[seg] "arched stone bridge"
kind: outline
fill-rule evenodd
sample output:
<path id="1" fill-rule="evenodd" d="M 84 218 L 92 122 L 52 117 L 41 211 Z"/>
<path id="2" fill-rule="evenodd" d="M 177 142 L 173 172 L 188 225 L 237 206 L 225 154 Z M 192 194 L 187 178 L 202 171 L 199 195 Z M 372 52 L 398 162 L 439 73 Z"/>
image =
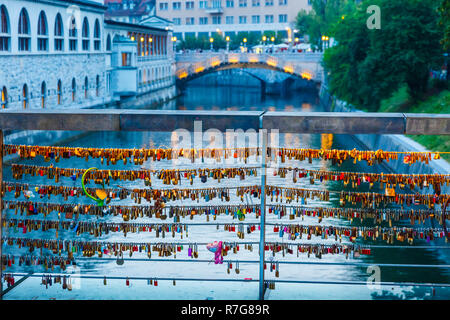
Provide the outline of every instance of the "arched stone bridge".
<path id="1" fill-rule="evenodd" d="M 190 53 L 176 54 L 176 72 L 177 82 L 184 83 L 209 73 L 230 69 L 239 68 L 255 68 L 271 70 L 282 72 L 297 77 L 320 83 L 322 82 L 323 75 L 322 58 L 323 55 L 319 53 L 289 53 L 267 54 L 245 53 L 225 53 L 206 52 L 204 53 Z"/>

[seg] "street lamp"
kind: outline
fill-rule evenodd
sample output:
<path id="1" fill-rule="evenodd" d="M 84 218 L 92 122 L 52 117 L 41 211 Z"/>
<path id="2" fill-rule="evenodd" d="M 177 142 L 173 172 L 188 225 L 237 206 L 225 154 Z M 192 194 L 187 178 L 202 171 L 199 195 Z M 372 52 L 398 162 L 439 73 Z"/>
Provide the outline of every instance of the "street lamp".
<path id="1" fill-rule="evenodd" d="M 177 37 L 175 36 L 174 35 L 171 39 L 171 40 L 173 43 L 173 51 L 176 52 L 176 47 Z"/>
<path id="2" fill-rule="evenodd" d="M 273 36 L 271 37 L 272 47 L 272 54 L 274 51 L 274 47 L 275 37 Z"/>
<path id="3" fill-rule="evenodd" d="M 229 52 L 229 48 L 230 38 L 229 36 L 226 36 L 227 48 L 227 52 Z"/>
<path id="4" fill-rule="evenodd" d="M 266 44 L 267 38 L 264 34 L 262 38 L 264 48 L 264 52 L 266 52 Z"/>
<path id="5" fill-rule="evenodd" d="M 213 51 L 213 46 L 214 38 L 210 37 L 210 40 L 209 38 L 211 45 L 211 51 Z"/>
<path id="6" fill-rule="evenodd" d="M 246 44 L 247 42 L 247 38 L 243 38 L 244 46 L 245 50 L 244 48 L 244 51 L 247 52 Z"/>

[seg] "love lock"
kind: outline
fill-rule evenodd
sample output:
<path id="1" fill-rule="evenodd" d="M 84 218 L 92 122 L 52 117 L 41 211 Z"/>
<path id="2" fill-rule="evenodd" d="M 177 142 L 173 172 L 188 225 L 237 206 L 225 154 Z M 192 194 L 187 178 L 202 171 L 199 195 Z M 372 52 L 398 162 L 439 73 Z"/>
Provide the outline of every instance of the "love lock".
<path id="1" fill-rule="evenodd" d="M 89 169 L 85 171 L 82 177 L 82 188 L 84 192 L 88 197 L 97 202 L 98 207 L 103 207 L 104 205 L 109 203 L 111 199 L 108 196 L 108 195 L 104 189 L 104 179 L 102 179 L 102 189 L 98 189 L 95 191 L 96 195 L 99 198 L 96 198 L 88 193 L 85 187 L 85 178 L 88 172 L 92 170 L 99 170 L 96 168 L 89 168 Z M 109 172 L 109 176 L 112 177 L 111 172 Z"/>

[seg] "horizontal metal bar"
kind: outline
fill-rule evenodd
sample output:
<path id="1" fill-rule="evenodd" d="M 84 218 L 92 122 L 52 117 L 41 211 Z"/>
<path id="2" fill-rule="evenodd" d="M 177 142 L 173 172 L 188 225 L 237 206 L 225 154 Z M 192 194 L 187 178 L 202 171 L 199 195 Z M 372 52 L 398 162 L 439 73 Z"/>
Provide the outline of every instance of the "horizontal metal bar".
<path id="1" fill-rule="evenodd" d="M 247 279 L 230 279 L 216 278 L 212 279 L 198 278 L 183 278 L 151 277 L 139 277 L 127 276 L 129 277 L 121 276 L 103 276 L 72 274 L 50 273 L 42 273 L 30 275 L 30 277 L 36 277 L 40 278 L 44 276 L 68 276 L 71 278 L 90 279 L 104 279 L 105 277 L 110 280 L 123 280 L 127 279 L 132 280 L 151 280 L 166 281 L 164 280 L 173 281 L 171 280 L 180 281 L 199 281 L 222 282 L 256 282 L 260 280 L 251 278 Z M 16 276 L 22 276 L 28 274 L 16 273 L 7 273 Z"/>
<path id="2" fill-rule="evenodd" d="M 450 114 L 405 114 L 406 122 L 406 134 L 415 135 L 441 135 L 450 134 Z"/>
<path id="3" fill-rule="evenodd" d="M 294 265 L 311 265 L 334 266 L 353 266 L 366 267 L 375 265 L 381 267 L 424 268 L 450 268 L 450 265 L 434 265 L 412 264 L 394 264 L 372 263 L 346 262 L 325 262 L 303 261 L 291 261 L 269 260 L 265 260 L 265 263 L 291 264 Z M 205 259 L 178 259 L 174 258 L 172 259 L 156 259 L 134 258 L 122 258 L 121 260 L 133 262 L 172 262 L 193 263 L 191 262 L 200 263 L 210 263 L 214 262 L 213 258 L 209 260 Z M 79 257 L 73 259 L 76 261 L 116 261 L 115 257 L 108 258 L 108 257 Z M 259 260 L 233 260 L 229 259 L 222 262 L 225 263 L 253 264 L 259 263 Z"/>
<path id="4" fill-rule="evenodd" d="M 320 284 L 343 285 L 367 285 L 368 283 L 367 281 L 322 281 L 304 280 L 306 281 L 298 280 L 287 280 L 271 279 L 267 279 L 268 282 L 286 283 L 309 284 Z M 369 283 L 374 285 L 374 284 L 384 286 L 408 286 L 429 287 L 450 287 L 450 284 L 434 283 L 423 283 L 401 282 L 379 282 L 375 283 Z"/>
<path id="5" fill-rule="evenodd" d="M 221 131 L 241 129 L 245 130 L 252 129 L 259 130 L 260 117 L 262 117 L 264 129 L 277 129 L 282 133 L 323 133 L 346 134 L 421 134 L 430 135 L 437 134 L 446 135 L 450 134 L 450 114 L 420 114 L 345 112 L 276 112 L 252 111 L 212 111 L 180 110 L 83 109 L 79 110 L 51 110 L 43 112 L 42 110 L 1 110 L 0 115 L 0 130 L 53 130 L 76 131 L 172 131 L 178 129 L 186 129 L 192 131 L 194 127 L 194 121 L 202 121 L 202 131 L 214 128 Z"/>
<path id="6" fill-rule="evenodd" d="M 373 263 L 341 262 L 343 263 L 335 262 L 313 262 L 293 261 L 266 261 L 271 262 L 282 264 L 286 264 L 315 265 L 336 266 L 337 265 L 366 267 L 375 265 L 381 267 L 401 267 L 410 268 L 408 267 L 415 268 L 450 268 L 450 265 L 432 265 L 410 264 L 393 264 Z"/>
<path id="7" fill-rule="evenodd" d="M 50 273 L 32 274 L 32 275 L 20 273 L 8 273 L 14 276 L 27 276 L 39 278 L 46 276 L 68 276 L 69 278 L 90 279 L 104 279 L 105 277 L 109 280 L 123 280 L 127 279 L 132 280 L 140 280 L 177 281 L 190 281 L 225 282 L 258 282 L 260 279 L 247 278 L 249 279 L 232 279 L 216 278 L 212 279 L 202 278 L 180 278 L 156 277 L 112 276 L 104 276 L 88 275 L 72 274 Z M 268 278 L 267 282 L 287 283 L 308 284 L 354 285 L 367 285 L 367 281 L 317 281 L 309 280 L 305 281 L 299 280 L 291 280 L 269 279 Z M 402 282 L 380 282 L 376 284 L 383 286 L 409 286 L 432 287 L 450 287 L 450 284 L 434 283 L 424 283 Z"/>
<path id="8" fill-rule="evenodd" d="M 326 112 L 266 112 L 263 117 L 263 129 L 279 129 L 281 133 L 322 133 L 345 134 L 405 134 L 405 125 L 403 113 L 348 113 Z"/>
<path id="9" fill-rule="evenodd" d="M 181 129 L 194 130 L 194 121 L 202 121 L 202 131 L 214 128 L 223 131 L 230 129 L 238 129 L 247 130 L 251 128 L 257 130 L 259 126 L 259 117 L 264 111 L 199 111 L 177 110 L 130 110 L 108 109 L 82 109 L 80 110 L 53 110 L 46 112 L 35 110 L 26 111 L 20 110 L 9 110 L 0 112 L 0 130 L 53 130 L 76 131 L 170 131 Z"/>

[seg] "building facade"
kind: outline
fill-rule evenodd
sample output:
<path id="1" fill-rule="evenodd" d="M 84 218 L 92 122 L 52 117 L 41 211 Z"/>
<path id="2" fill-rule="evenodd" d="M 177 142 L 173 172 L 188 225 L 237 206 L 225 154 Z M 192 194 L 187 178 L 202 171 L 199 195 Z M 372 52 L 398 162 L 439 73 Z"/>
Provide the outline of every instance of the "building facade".
<path id="1" fill-rule="evenodd" d="M 114 22 L 105 19 L 105 7 L 102 0 L 0 0 L 0 109 L 75 108 L 83 108 L 108 104 L 130 97 L 154 92 L 163 86 L 170 83 L 170 76 L 174 74 L 174 62 L 170 30 L 165 28 L 154 28 L 149 26 Z M 126 46 L 135 48 L 124 53 L 130 53 L 127 59 L 113 61 L 114 50 L 122 50 L 124 36 L 128 42 Z M 130 67 L 136 68 L 131 77 L 120 79 L 120 69 Z M 123 91 L 120 87 L 122 82 L 135 83 L 135 90 Z M 155 40 L 155 47 L 140 42 L 143 37 L 149 42 Z M 152 62 L 156 67 L 149 67 Z M 123 62 L 131 64 L 123 66 Z M 144 85 L 144 69 L 146 86 Z"/>
<path id="2" fill-rule="evenodd" d="M 105 14 L 106 18 L 111 20 L 130 23 L 138 23 L 147 16 L 154 14 L 154 0 L 104 0 L 104 4 L 107 6 L 107 10 Z"/>
<path id="3" fill-rule="evenodd" d="M 295 22 L 298 12 L 303 9 L 309 11 L 311 8 L 310 0 L 156 0 L 155 6 L 157 15 L 170 20 L 174 23 L 174 35 L 183 39 L 187 36 L 209 36 L 217 32 L 226 35 L 235 34 L 241 32 L 253 32 L 262 33 L 265 31 L 274 31 L 282 34 L 287 38 L 291 37 L 295 28 Z"/>

